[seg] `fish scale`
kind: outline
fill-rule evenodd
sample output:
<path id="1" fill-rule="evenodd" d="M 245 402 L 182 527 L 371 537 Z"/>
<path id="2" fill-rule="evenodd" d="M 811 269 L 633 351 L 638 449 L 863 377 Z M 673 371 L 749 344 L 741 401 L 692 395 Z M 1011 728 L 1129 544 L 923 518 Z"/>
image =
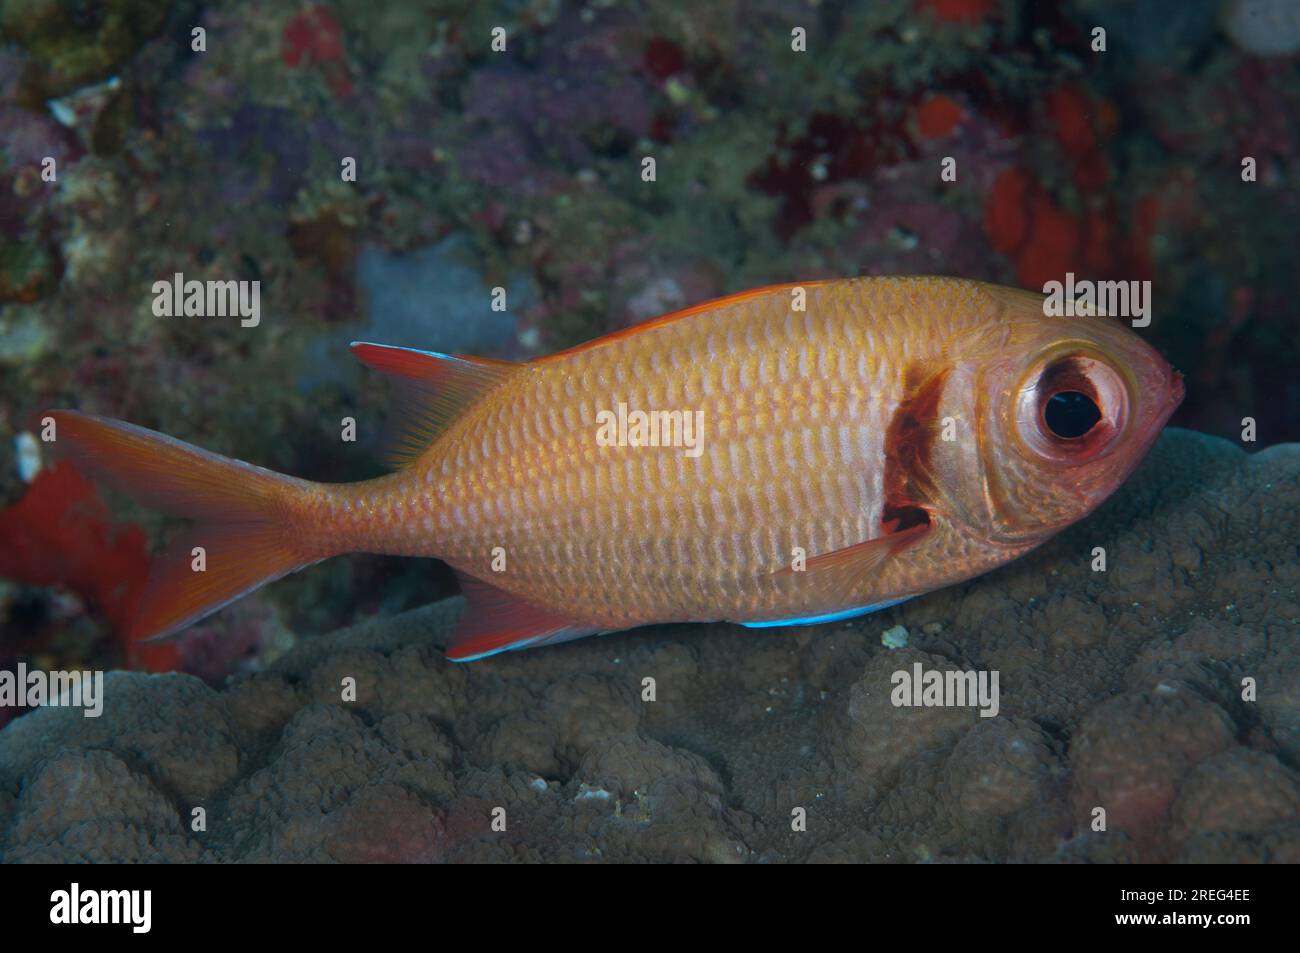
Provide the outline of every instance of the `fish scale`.
<path id="1" fill-rule="evenodd" d="M 1091 511 L 1131 472 L 1183 395 L 1173 370 L 1131 331 L 1101 316 L 1049 319 L 1040 296 L 954 278 L 863 278 L 769 287 L 700 305 L 520 366 L 379 344 L 354 344 L 357 357 L 417 392 L 415 402 L 395 418 L 408 427 L 406 465 L 391 475 L 344 486 L 310 483 L 223 458 L 138 427 L 70 411 L 52 411 L 59 449 L 114 486 L 169 512 L 197 519 L 197 525 L 157 562 L 130 634 L 140 638 L 174 632 L 274 578 L 333 554 L 360 551 L 443 558 L 460 572 L 469 604 L 448 657 L 464 661 L 501 651 L 653 622 L 728 619 L 758 625 L 838 619 L 964 579 L 1005 563 Z M 632 411 L 702 414 L 697 457 L 683 447 L 603 446 L 598 439 L 600 415 L 621 405 Z M 1080 436 L 1049 433 L 1044 403 L 1065 392 L 1093 403 L 1097 419 Z M 197 551 L 207 560 L 201 574 L 192 568 Z"/>
<path id="2" fill-rule="evenodd" d="M 691 618 L 757 618 L 776 609 L 781 590 L 763 578 L 788 565 L 795 545 L 815 555 L 881 536 L 882 434 L 903 393 L 903 370 L 911 361 L 935 355 L 945 302 L 956 308 L 963 296 L 941 286 L 919 318 L 901 319 L 906 302 L 893 279 L 868 280 L 808 287 L 807 311 L 795 312 L 786 288 L 532 367 L 467 412 L 457 426 L 419 460 L 410 475 L 417 485 L 426 468 L 439 472 L 442 512 L 494 511 L 502 517 L 473 526 L 440 518 L 441 532 L 433 538 L 411 537 L 407 553 L 440 556 L 458 568 L 526 598 L 598 606 L 592 619 L 604 628 L 655 619 L 667 592 L 679 592 L 678 605 Z M 613 409 L 620 401 L 641 410 L 698 410 L 704 413 L 704 452 L 693 460 L 678 448 L 596 447 L 596 410 Z M 505 453 L 485 454 L 483 433 L 502 433 Z M 490 572 L 491 551 L 498 546 L 506 551 L 506 573 Z M 780 382 L 772 355 L 784 350 L 795 355 Z M 849 445 L 839 447 L 834 429 L 847 426 Z M 859 377 L 862 362 L 845 357 L 862 352 L 870 376 Z M 558 516 L 567 507 L 579 515 L 575 525 Z M 685 356 L 699 350 L 707 360 L 688 364 Z M 758 385 L 748 391 L 735 388 L 742 378 Z M 561 531 L 578 543 L 570 547 L 558 541 Z M 541 507 L 538 487 L 554 502 Z M 656 456 L 658 467 L 641 466 L 648 456 Z M 559 424 L 571 412 L 579 426 Z M 890 340 L 889 348 L 872 347 L 876 340 Z"/>

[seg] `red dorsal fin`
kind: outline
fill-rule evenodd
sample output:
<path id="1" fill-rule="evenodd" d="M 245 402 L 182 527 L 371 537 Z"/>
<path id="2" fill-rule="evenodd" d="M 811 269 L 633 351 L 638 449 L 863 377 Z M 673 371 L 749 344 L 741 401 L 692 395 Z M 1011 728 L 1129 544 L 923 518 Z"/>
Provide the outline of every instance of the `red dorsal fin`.
<path id="1" fill-rule="evenodd" d="M 401 347 L 353 341 L 351 351 L 367 366 L 390 376 L 398 386 L 398 406 L 393 415 L 395 433 L 389 456 L 393 464 L 400 468 L 411 464 L 460 415 L 509 376 L 521 370 L 522 365 L 490 359 L 446 354 Z"/>
<path id="2" fill-rule="evenodd" d="M 581 624 L 550 610 L 537 607 L 480 580 L 461 573 L 456 573 L 467 604 L 462 618 L 446 652 L 447 658 L 454 661 L 472 661 L 502 652 L 548 643 L 565 641 L 596 633 L 599 629 Z"/>
<path id="3" fill-rule="evenodd" d="M 799 288 L 809 289 L 829 283 L 834 279 L 821 279 L 817 280 L 770 285 L 739 292 L 674 311 L 604 335 L 558 352 L 536 358 L 534 362 L 540 364 L 563 359 L 574 354 L 597 348 L 639 334 L 645 333 L 675 322 L 698 315 L 714 312 L 754 299 Z"/>

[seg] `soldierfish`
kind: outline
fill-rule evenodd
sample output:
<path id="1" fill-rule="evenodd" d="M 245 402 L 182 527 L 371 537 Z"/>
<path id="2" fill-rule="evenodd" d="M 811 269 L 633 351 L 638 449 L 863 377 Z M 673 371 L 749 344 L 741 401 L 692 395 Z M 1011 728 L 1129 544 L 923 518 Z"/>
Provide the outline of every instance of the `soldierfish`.
<path id="1" fill-rule="evenodd" d="M 54 411 L 55 445 L 92 473 L 152 506 L 198 521 L 159 563 L 137 611 L 132 639 L 169 635 L 271 580 L 329 556 L 355 551 L 443 558 L 457 571 L 469 602 L 447 656 L 459 660 L 653 623 L 728 620 L 754 627 L 814 623 L 857 615 L 977 575 L 1023 554 L 1095 509 L 1134 470 L 1183 396 L 1182 380 L 1150 346 L 1112 317 L 1045 317 L 1042 296 L 966 280 L 921 277 L 836 280 L 760 288 L 687 309 L 522 365 L 365 342 L 351 345 L 360 361 L 409 385 L 404 462 L 394 474 L 344 486 L 308 482 L 221 457 L 133 425 L 71 411 Z"/>

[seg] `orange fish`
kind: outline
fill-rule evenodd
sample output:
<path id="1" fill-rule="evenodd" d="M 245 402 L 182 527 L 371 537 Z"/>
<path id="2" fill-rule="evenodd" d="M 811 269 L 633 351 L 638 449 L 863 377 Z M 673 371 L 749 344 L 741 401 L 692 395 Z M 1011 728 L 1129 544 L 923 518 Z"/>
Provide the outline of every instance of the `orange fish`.
<path id="1" fill-rule="evenodd" d="M 367 343 L 351 346 L 363 363 L 411 385 L 403 466 L 391 475 L 346 486 L 313 483 L 230 460 L 132 425 L 70 411 L 53 411 L 56 445 L 88 470 L 150 505 L 198 521 L 156 568 L 134 619 L 133 639 L 169 635 L 271 580 L 330 556 L 354 551 L 439 557 L 458 570 L 469 604 L 447 656 L 459 660 L 652 623 L 727 620 L 754 627 L 816 623 L 861 614 L 977 575 L 1023 554 L 1093 510 L 1134 470 L 1183 396 L 1182 380 L 1152 348 L 1112 317 L 1045 317 L 1042 296 L 955 278 L 863 278 L 767 287 L 693 307 L 523 365 Z"/>

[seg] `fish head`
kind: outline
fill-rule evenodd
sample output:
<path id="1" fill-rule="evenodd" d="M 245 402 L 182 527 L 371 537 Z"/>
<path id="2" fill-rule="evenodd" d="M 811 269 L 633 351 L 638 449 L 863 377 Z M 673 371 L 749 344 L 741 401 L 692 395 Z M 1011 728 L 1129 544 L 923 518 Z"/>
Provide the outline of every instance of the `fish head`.
<path id="1" fill-rule="evenodd" d="M 1093 511 L 1128 477 L 1144 457 L 1185 394 L 1182 378 L 1155 349 L 1117 319 L 1102 316 L 1056 317 L 1044 315 L 1041 296 L 996 289 L 1004 293 L 998 318 L 964 339 L 952 341 L 948 352 L 961 387 L 948 389 L 955 406 L 948 411 L 974 421 L 974 440 L 954 440 L 942 467 L 945 502 L 973 533 L 1006 545 L 1034 545 Z"/>

